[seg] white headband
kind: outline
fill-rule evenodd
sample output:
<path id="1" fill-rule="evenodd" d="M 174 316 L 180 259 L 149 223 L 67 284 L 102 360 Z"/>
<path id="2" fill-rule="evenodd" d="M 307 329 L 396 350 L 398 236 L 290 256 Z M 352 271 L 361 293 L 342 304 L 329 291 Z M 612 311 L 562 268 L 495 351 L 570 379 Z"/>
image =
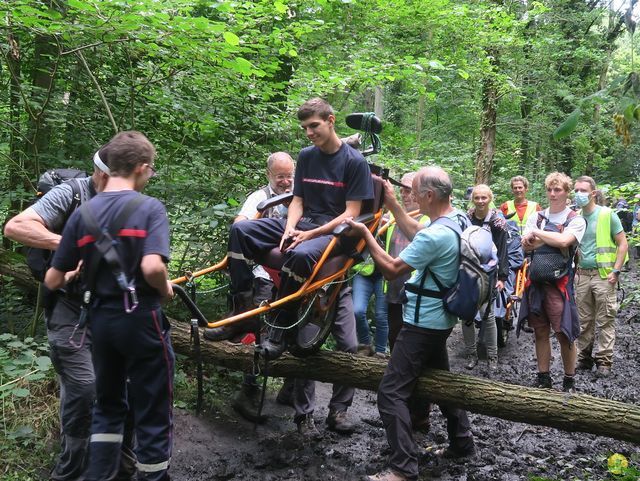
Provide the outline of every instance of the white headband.
<path id="1" fill-rule="evenodd" d="M 108 166 L 102 161 L 99 155 L 99 151 L 96 151 L 93 158 L 94 165 L 105 174 L 110 175 L 110 170 Z"/>

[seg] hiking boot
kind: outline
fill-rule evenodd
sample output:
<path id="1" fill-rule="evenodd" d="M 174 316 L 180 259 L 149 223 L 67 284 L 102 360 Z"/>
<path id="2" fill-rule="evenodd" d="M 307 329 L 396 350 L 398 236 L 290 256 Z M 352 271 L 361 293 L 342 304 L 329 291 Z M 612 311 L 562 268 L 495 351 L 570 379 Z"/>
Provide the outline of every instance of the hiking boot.
<path id="1" fill-rule="evenodd" d="M 405 477 L 405 476 L 390 469 L 388 469 L 373 475 L 367 476 L 365 481 L 406 481 L 410 478 Z"/>
<path id="2" fill-rule="evenodd" d="M 551 374 L 547 372 L 543 373 L 539 372 L 537 374 L 537 379 L 535 385 L 534 383 L 534 387 L 547 389 L 551 389 L 552 387 L 552 380 L 550 375 Z"/>
<path id="3" fill-rule="evenodd" d="M 227 340 L 237 336 L 243 333 L 256 331 L 259 321 L 255 318 L 249 318 L 219 327 L 204 329 L 204 338 L 210 341 L 218 341 Z M 250 291 L 244 291 L 237 294 L 228 296 L 228 302 L 230 309 L 224 317 L 225 319 L 255 308 L 253 301 L 253 293 Z"/>
<path id="4" fill-rule="evenodd" d="M 356 356 L 366 357 L 371 357 L 374 353 L 373 348 L 368 344 L 359 344 L 357 348 Z"/>
<path id="5" fill-rule="evenodd" d="M 306 438 L 316 438 L 320 437 L 320 434 L 317 428 L 316 428 L 312 413 L 304 415 L 296 422 L 297 428 L 298 433 L 302 436 Z"/>
<path id="6" fill-rule="evenodd" d="M 471 354 L 467 356 L 467 363 L 465 364 L 465 368 L 469 370 L 472 370 L 478 363 L 478 359 L 477 354 Z"/>
<path id="7" fill-rule="evenodd" d="M 490 373 L 494 373 L 497 372 L 498 368 L 498 358 L 496 357 L 489 357 L 487 362 L 488 364 L 488 368 Z"/>
<path id="8" fill-rule="evenodd" d="M 440 458 L 449 459 L 460 459 L 469 457 L 474 456 L 476 452 L 475 445 L 472 439 L 466 443 L 466 447 L 462 448 L 449 445 L 448 447 L 439 449 L 435 451 L 435 455 Z"/>
<path id="9" fill-rule="evenodd" d="M 593 362 L 586 359 L 579 359 L 576 365 L 576 370 L 587 371 L 591 371 L 593 367 Z"/>
<path id="10" fill-rule="evenodd" d="M 285 378 L 284 382 L 277 395 L 276 400 L 277 403 L 283 405 L 293 407 L 294 403 L 293 404 L 294 379 Z"/>
<path id="11" fill-rule="evenodd" d="M 611 366 L 601 365 L 597 367 L 596 373 L 596 377 L 601 378 L 605 378 L 610 376 L 611 372 Z"/>
<path id="12" fill-rule="evenodd" d="M 258 386 L 243 384 L 241 388 L 234 396 L 232 402 L 232 408 L 245 419 L 255 423 L 263 423 L 267 420 L 267 416 L 263 414 L 258 415 L 261 395 L 261 390 Z"/>
<path id="13" fill-rule="evenodd" d="M 576 393 L 575 384 L 575 380 L 574 376 L 569 376 L 565 375 L 563 379 L 563 391 L 571 394 Z"/>
<path id="14" fill-rule="evenodd" d="M 326 422 L 329 430 L 336 432 L 340 434 L 350 434 L 354 432 L 355 428 L 354 424 L 348 421 L 346 411 L 336 411 L 330 410 Z"/>

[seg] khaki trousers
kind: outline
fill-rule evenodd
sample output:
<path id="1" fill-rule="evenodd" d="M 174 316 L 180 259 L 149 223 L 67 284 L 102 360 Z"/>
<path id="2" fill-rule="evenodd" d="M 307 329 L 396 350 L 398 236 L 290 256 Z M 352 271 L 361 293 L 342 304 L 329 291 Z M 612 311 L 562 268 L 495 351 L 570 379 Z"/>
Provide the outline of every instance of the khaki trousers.
<path id="1" fill-rule="evenodd" d="M 616 286 L 610 283 L 605 279 L 601 279 L 596 269 L 591 270 L 578 270 L 574 282 L 576 299 L 580 320 L 581 332 L 577 341 L 578 355 L 578 362 L 582 361 L 587 364 L 591 364 L 595 361 L 596 365 L 611 367 L 613 360 L 613 352 L 615 340 L 615 318 L 619 307 L 616 295 Z M 597 339 L 597 344 L 594 351 L 594 344 Z"/>

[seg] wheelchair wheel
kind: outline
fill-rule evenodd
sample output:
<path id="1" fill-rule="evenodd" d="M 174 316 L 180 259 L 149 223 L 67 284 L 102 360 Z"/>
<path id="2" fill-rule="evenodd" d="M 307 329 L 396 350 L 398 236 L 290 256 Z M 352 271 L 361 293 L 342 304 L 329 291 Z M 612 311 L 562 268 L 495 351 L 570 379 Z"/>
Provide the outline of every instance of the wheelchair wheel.
<path id="1" fill-rule="evenodd" d="M 343 285 L 341 282 L 327 284 L 322 288 L 310 294 L 303 299 L 298 310 L 298 319 L 304 318 L 297 327 L 295 338 L 289 342 L 289 352 L 298 357 L 305 357 L 317 352 L 324 343 L 332 329 L 337 310 L 340 291 Z"/>

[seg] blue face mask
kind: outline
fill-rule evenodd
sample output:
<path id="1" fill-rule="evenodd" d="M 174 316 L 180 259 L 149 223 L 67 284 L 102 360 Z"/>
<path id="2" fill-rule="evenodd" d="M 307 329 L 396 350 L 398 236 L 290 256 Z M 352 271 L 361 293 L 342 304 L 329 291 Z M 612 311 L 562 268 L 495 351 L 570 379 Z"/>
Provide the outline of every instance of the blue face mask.
<path id="1" fill-rule="evenodd" d="M 588 193 L 579 192 L 575 192 L 574 199 L 577 206 L 581 208 L 585 206 L 589 203 L 590 199 Z"/>

